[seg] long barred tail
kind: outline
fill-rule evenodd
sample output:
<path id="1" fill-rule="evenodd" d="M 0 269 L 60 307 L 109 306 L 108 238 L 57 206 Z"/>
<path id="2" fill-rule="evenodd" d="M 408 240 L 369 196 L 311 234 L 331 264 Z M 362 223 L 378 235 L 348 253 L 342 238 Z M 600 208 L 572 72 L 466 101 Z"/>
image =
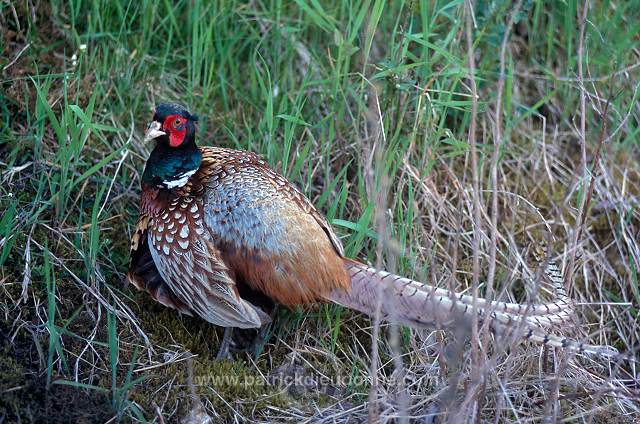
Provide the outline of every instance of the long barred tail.
<path id="1" fill-rule="evenodd" d="M 553 290 L 553 300 L 547 303 L 533 304 L 503 302 L 501 301 L 492 301 L 482 298 L 476 298 L 476 305 L 477 307 L 520 316 L 527 316 L 532 321 L 540 325 L 551 324 L 558 323 L 570 320 L 573 312 L 573 308 L 569 298 L 566 293 L 564 285 L 564 281 L 561 273 L 554 261 L 548 261 L 545 266 L 544 272 L 544 276 L 549 282 Z M 451 297 L 452 293 L 448 290 L 440 288 L 436 288 L 422 283 L 413 281 L 414 284 L 422 286 L 422 290 L 427 290 L 431 291 L 436 295 L 445 295 Z M 459 293 L 453 293 L 457 301 L 466 304 L 472 305 L 474 300 L 472 296 Z M 540 263 L 544 264 L 541 258 L 538 259 Z M 533 317 L 540 317 L 539 322 Z"/>
<path id="2" fill-rule="evenodd" d="M 580 343 L 548 333 L 542 327 L 564 323 L 572 318 L 571 304 L 565 292 L 562 278 L 556 264 L 551 262 L 546 265 L 545 274 L 554 288 L 554 302 L 534 305 L 519 304 L 493 301 L 480 298 L 476 299 L 476 311 L 474 316 L 472 296 L 455 293 L 451 294 L 449 290 L 435 287 L 370 267 L 355 261 L 345 259 L 345 265 L 351 277 L 351 291 L 336 290 L 327 295 L 328 300 L 373 316 L 381 296 L 381 319 L 418 328 L 426 327 L 448 329 L 463 327 L 469 330 L 475 315 L 481 324 L 488 319 L 488 325 L 494 333 L 501 334 L 510 333 L 518 335 L 524 340 L 529 340 L 548 346 L 561 348 L 580 353 L 591 353 L 613 358 L 633 360 L 608 347 L 594 346 Z"/>

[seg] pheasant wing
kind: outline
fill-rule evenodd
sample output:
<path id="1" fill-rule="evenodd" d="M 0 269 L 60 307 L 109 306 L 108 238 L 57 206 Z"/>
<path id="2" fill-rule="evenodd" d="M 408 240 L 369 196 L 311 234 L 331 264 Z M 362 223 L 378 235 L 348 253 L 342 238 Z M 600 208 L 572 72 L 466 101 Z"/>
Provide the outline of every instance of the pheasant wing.
<path id="1" fill-rule="evenodd" d="M 272 301 L 289 306 L 317 302 L 333 289 L 348 287 L 349 279 L 342 257 L 342 245 L 326 221 L 297 189 L 256 155 L 251 153 L 224 149 L 201 148 L 203 152 L 203 168 L 208 169 L 209 175 L 203 182 L 206 188 L 204 222 L 214 238 L 221 255 L 235 281 L 267 295 Z"/>
<path id="2" fill-rule="evenodd" d="M 148 243 L 151 254 L 160 274 L 177 298 L 185 304 L 195 313 L 204 319 L 214 324 L 226 327 L 255 328 L 269 322 L 270 318 L 263 312 L 240 297 L 234 281 L 230 276 L 210 233 L 203 225 L 203 209 L 202 200 L 194 197 L 183 197 L 172 200 L 164 212 L 152 219 L 157 221 L 148 226 Z"/>
<path id="3" fill-rule="evenodd" d="M 130 247 L 130 260 L 129 269 L 125 279 L 139 290 L 145 291 L 153 298 L 160 303 L 188 315 L 192 315 L 192 313 L 187 305 L 177 298 L 171 289 L 165 282 L 159 272 L 153 260 L 148 244 L 147 231 L 149 220 L 149 216 L 143 213 L 140 216 L 135 228 Z"/>

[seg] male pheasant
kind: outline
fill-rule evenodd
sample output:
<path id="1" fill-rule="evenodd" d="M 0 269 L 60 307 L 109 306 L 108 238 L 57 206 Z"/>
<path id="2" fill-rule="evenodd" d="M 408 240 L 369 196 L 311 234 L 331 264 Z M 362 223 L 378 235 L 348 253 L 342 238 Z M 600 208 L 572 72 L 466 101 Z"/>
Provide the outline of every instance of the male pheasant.
<path id="1" fill-rule="evenodd" d="M 127 276 L 129 281 L 164 305 L 227 328 L 258 328 L 270 322 L 269 310 L 276 304 L 292 307 L 326 301 L 332 301 L 368 314 L 374 314 L 382 294 L 381 317 L 386 320 L 415 327 L 427 326 L 445 328 L 460 325 L 470 328 L 471 319 L 488 320 L 492 331 L 501 331 L 519 325 L 524 327 L 523 337 L 545 344 L 589 351 L 586 347 L 543 332 L 538 326 L 566 321 L 572 312 L 557 267 L 551 262 L 546 268 L 546 275 L 557 291 L 554 303 L 535 305 L 524 305 L 476 299 L 474 308 L 472 298 L 381 271 L 344 257 L 343 246 L 327 221 L 303 194 L 254 153 L 214 147 L 198 147 L 195 142 L 195 116 L 178 104 L 161 104 L 156 107 L 152 122 L 146 131 L 145 140 L 157 140 L 143 173 L 140 215 L 131 244 L 131 262 Z M 224 350 L 230 334 L 226 330 Z"/>

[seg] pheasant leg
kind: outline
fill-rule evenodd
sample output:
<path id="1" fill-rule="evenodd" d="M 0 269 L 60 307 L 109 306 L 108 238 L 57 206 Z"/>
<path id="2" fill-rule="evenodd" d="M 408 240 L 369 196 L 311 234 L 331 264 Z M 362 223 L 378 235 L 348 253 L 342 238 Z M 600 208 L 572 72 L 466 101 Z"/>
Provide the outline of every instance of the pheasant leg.
<path id="1" fill-rule="evenodd" d="M 248 353 L 255 359 L 261 354 L 268 339 L 269 331 L 270 324 L 265 324 L 259 329 L 256 335 L 251 342 L 247 349 Z"/>
<path id="2" fill-rule="evenodd" d="M 218 361 L 220 361 L 228 359 L 232 359 L 230 353 L 230 347 L 232 343 L 233 338 L 234 328 L 232 327 L 226 327 L 224 331 L 223 339 L 222 339 L 216 359 Z"/>

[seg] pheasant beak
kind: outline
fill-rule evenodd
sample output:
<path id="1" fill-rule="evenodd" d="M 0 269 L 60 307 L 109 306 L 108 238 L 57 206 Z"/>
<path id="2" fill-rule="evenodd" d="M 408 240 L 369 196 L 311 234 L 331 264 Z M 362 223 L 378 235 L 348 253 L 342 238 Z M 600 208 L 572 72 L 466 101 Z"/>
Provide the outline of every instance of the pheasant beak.
<path id="1" fill-rule="evenodd" d="M 166 133 L 160 130 L 161 124 L 158 122 L 154 120 L 149 125 L 145 133 L 144 138 L 144 142 L 147 142 L 156 138 L 163 135 L 166 135 Z"/>

